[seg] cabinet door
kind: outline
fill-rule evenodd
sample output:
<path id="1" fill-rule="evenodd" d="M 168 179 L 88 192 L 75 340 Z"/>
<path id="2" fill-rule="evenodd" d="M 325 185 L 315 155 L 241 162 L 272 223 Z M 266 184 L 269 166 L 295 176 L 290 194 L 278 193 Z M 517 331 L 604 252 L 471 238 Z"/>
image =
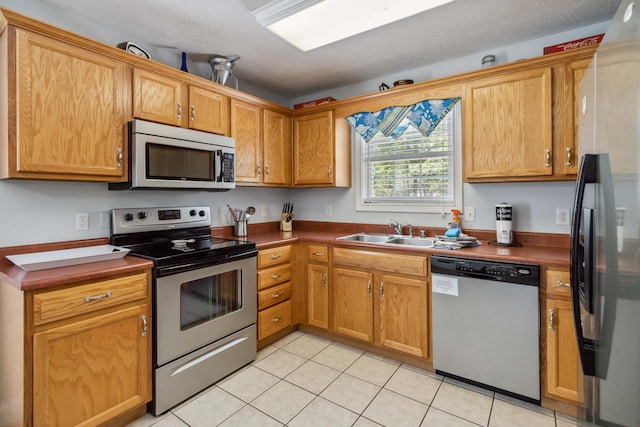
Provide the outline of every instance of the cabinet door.
<path id="1" fill-rule="evenodd" d="M 541 68 L 478 80 L 465 85 L 463 105 L 464 111 L 464 149 L 465 179 L 470 180 L 486 178 L 501 179 L 552 175 L 552 119 L 551 68 Z"/>
<path id="2" fill-rule="evenodd" d="M 319 185 L 334 184 L 334 120 L 332 110 L 308 115 L 296 117 L 294 121 L 294 185 Z"/>
<path id="3" fill-rule="evenodd" d="M 125 138 L 124 133 L 130 99 L 128 69 L 125 64 L 81 48 L 18 29 L 16 33 L 17 52 L 15 100 L 17 145 L 9 148 L 9 175 L 19 177 L 50 177 L 54 179 L 80 179 L 100 181 L 114 181 L 124 175 L 121 158 Z"/>
<path id="4" fill-rule="evenodd" d="M 235 174 L 237 182 L 254 183 L 262 183 L 262 163 L 261 142 L 262 138 L 261 125 L 261 108 L 256 105 L 232 99 L 231 102 L 231 135 L 235 140 Z"/>
<path id="5" fill-rule="evenodd" d="M 428 334 L 427 297 L 428 293 L 426 280 L 379 274 L 381 275 L 376 275 L 376 284 L 379 295 L 379 345 L 416 356 L 426 358 L 428 357 Z"/>
<path id="6" fill-rule="evenodd" d="M 141 305 L 62 325 L 33 334 L 33 393 L 34 425 L 42 426 L 75 425 L 95 425 L 106 422 L 116 416 L 149 400 L 150 396 L 150 354 L 151 330 L 146 330 L 142 316 L 146 316 L 148 324 L 150 320 L 147 305 Z"/>
<path id="7" fill-rule="evenodd" d="M 546 306 L 546 359 L 546 391 L 550 396 L 559 397 L 573 401 L 577 401 L 578 373 L 578 356 L 571 303 L 569 300 L 546 299 Z"/>
<path id="8" fill-rule="evenodd" d="M 329 327 L 328 312 L 328 269 L 327 265 L 308 264 L 308 324 L 326 329 Z"/>
<path id="9" fill-rule="evenodd" d="M 133 74 L 133 117 L 178 126 L 183 126 L 187 115 L 186 100 L 187 96 L 180 81 L 151 72 L 143 70 L 134 69 Z"/>
<path id="10" fill-rule="evenodd" d="M 333 330 L 337 333 L 368 342 L 373 342 L 373 275 L 367 272 L 338 268 L 334 268 L 333 273 L 333 279 L 332 284 L 333 292 Z"/>
<path id="11" fill-rule="evenodd" d="M 229 114 L 230 106 L 228 97 L 218 93 L 199 87 L 191 85 L 189 89 L 189 127 L 197 130 L 224 135 L 229 135 L 230 119 Z"/>
<path id="12" fill-rule="evenodd" d="M 273 185 L 291 185 L 291 118 L 281 113 L 265 109 L 263 112 L 263 150 L 264 166 L 263 183 Z"/>

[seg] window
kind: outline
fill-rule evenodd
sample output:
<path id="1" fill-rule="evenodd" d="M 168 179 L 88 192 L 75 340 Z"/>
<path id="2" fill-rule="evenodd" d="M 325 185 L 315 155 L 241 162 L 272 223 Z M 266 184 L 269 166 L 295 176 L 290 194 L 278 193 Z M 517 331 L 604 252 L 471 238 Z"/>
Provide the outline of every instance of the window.
<path id="1" fill-rule="evenodd" d="M 429 136 L 425 138 L 414 126 L 409 126 L 402 136 L 396 139 L 378 133 L 367 143 L 355 132 L 356 141 L 356 209 L 363 211 L 443 212 L 458 206 L 462 192 L 460 162 L 461 137 L 460 110 L 459 102 L 442 120 Z"/>

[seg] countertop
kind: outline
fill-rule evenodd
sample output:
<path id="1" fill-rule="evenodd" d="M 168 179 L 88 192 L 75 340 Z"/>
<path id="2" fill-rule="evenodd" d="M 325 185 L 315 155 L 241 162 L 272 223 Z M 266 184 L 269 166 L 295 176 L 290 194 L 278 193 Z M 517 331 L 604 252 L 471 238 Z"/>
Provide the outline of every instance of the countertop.
<path id="1" fill-rule="evenodd" d="M 250 225 L 247 240 L 255 242 L 259 250 L 290 243 L 301 242 L 314 243 L 362 249 L 389 251 L 411 254 L 434 254 L 481 259 L 537 264 L 552 268 L 569 269 L 569 250 L 563 238 L 551 237 L 536 234 L 522 235 L 523 246 L 500 246 L 481 239 L 490 236 L 495 232 L 486 232 L 468 233 L 476 236 L 482 244 L 478 246 L 454 250 L 437 249 L 411 246 L 382 244 L 337 240 L 338 237 L 359 232 L 388 233 L 387 226 L 368 226 L 360 224 L 343 224 L 304 222 L 297 222 L 299 227 L 292 232 L 282 232 L 277 230 L 277 223 Z M 96 280 L 110 276 L 138 272 L 153 266 L 151 261 L 129 255 L 120 259 L 28 272 L 16 266 L 4 256 L 12 254 L 61 249 L 72 247 L 107 244 L 109 239 L 93 239 L 85 241 L 63 242 L 53 244 L 31 245 L 8 248 L 0 248 L 0 281 L 21 290 L 26 291 L 89 280 Z M 212 229 L 213 236 L 232 238 L 232 227 L 220 227 Z M 428 230 L 427 235 L 436 234 Z"/>

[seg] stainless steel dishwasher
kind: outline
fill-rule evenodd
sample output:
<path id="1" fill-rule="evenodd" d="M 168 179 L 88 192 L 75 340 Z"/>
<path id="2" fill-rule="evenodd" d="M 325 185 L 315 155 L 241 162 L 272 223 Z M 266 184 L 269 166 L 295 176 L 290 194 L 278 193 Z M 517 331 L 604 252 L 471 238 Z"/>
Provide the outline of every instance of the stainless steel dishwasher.
<path id="1" fill-rule="evenodd" d="M 433 365 L 439 374 L 470 383 L 537 404 L 540 402 L 539 339 L 539 267 L 535 265 L 508 263 L 440 256 L 431 256 L 432 293 Z"/>

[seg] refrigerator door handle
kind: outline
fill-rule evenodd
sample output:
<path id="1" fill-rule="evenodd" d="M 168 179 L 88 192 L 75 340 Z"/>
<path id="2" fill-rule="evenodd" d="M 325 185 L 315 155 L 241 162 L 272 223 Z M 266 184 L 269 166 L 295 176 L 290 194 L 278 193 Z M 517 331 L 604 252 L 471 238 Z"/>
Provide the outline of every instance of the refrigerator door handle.
<path id="1" fill-rule="evenodd" d="M 570 245 L 571 257 L 570 275 L 571 287 L 573 316 L 578 348 L 584 374 L 593 376 L 595 372 L 595 352 L 592 340 L 585 338 L 582 324 L 580 290 L 594 283 L 588 277 L 594 273 L 591 269 L 593 256 L 585 254 L 585 252 L 593 251 L 593 226 L 591 210 L 583 209 L 584 195 L 586 184 L 592 184 L 597 182 L 597 155 L 591 154 L 585 154 L 582 158 L 579 170 L 573 208 Z M 592 293 L 587 290 L 583 292 L 588 311 L 589 301 Z M 580 228 L 584 224 L 585 239 L 580 242 Z"/>

